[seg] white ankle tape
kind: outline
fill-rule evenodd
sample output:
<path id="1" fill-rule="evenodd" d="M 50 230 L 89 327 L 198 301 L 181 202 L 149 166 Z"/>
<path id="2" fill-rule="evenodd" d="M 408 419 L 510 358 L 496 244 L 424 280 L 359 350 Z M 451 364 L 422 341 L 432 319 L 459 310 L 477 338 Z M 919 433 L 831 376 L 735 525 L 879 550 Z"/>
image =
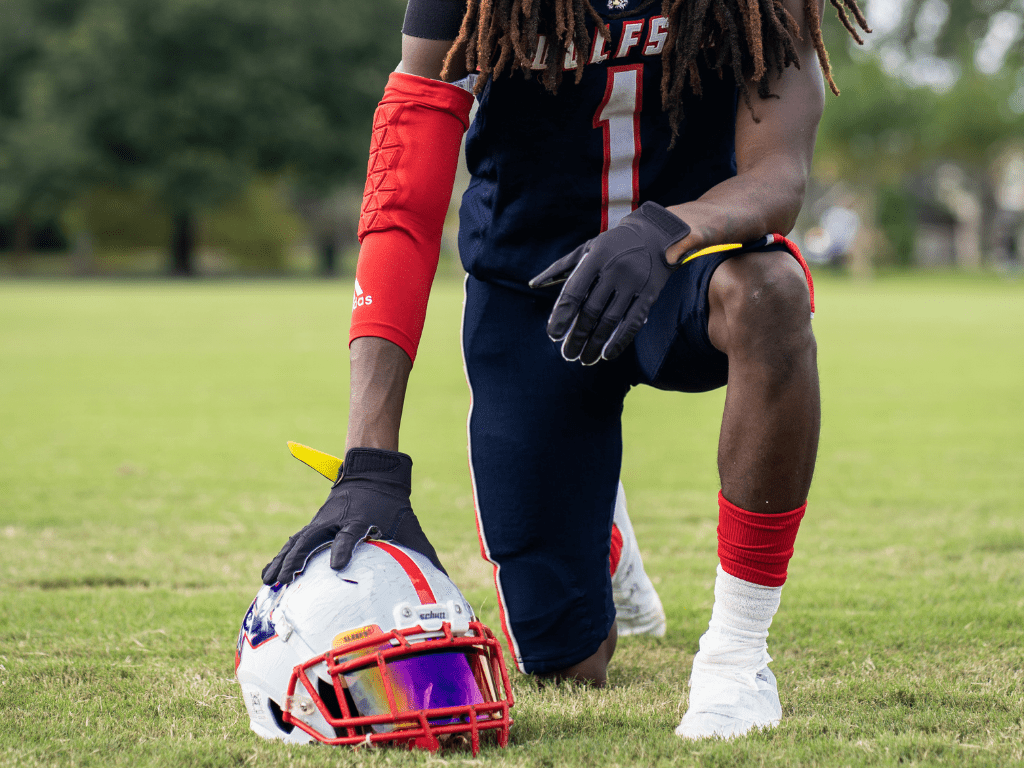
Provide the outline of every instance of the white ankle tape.
<path id="1" fill-rule="evenodd" d="M 782 587 L 763 587 L 727 574 L 719 564 L 715 587 L 715 601 L 708 630 L 701 639 L 699 656 L 695 663 L 714 666 L 725 665 L 756 671 L 764 667 L 771 659 L 767 652 L 768 630 L 780 605 Z"/>

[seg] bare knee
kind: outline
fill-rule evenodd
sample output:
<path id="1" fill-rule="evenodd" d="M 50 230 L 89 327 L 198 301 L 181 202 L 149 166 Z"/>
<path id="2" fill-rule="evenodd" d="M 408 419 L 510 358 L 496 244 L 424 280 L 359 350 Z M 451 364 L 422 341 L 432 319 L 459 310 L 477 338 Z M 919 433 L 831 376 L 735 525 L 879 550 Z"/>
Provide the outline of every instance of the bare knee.
<path id="1" fill-rule="evenodd" d="M 806 278 L 798 262 L 785 252 L 751 253 L 728 260 L 717 269 L 712 279 L 709 294 L 710 304 L 709 335 L 713 344 L 730 357 L 730 362 L 757 361 L 773 368 L 788 369 L 797 358 L 809 356 L 813 361 L 815 345 L 810 323 L 810 297 Z"/>

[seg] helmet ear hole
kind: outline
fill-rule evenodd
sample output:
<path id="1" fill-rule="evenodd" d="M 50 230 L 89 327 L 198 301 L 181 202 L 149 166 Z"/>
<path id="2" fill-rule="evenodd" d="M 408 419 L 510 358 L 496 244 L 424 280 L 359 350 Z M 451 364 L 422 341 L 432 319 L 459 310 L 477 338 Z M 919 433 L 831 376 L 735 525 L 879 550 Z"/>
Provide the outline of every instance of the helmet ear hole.
<path id="1" fill-rule="evenodd" d="M 278 728 L 285 732 L 286 734 L 290 734 L 294 728 L 294 724 L 290 723 L 286 723 L 283 719 L 283 714 L 281 709 L 275 700 L 269 699 L 269 708 L 276 724 Z"/>

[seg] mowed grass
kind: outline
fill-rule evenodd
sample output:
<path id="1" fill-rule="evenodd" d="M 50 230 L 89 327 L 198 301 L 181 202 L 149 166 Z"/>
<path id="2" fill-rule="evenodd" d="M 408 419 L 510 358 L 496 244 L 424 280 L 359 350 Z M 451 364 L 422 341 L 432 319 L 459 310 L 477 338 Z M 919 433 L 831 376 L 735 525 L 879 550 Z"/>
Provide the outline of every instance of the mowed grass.
<path id="1" fill-rule="evenodd" d="M 627 400 L 624 480 L 640 542 L 670 616 L 666 638 L 622 640 L 607 690 L 539 689 L 517 675 L 512 746 L 484 751 L 477 762 L 498 765 L 1024 765 L 1024 285 L 988 277 L 890 277 L 869 284 L 819 279 L 817 319 L 825 417 L 817 476 L 770 643 L 786 716 L 780 729 L 731 742 L 682 743 L 671 732 L 685 708 L 690 660 L 709 618 L 716 554 L 715 451 L 723 392 L 689 397 L 639 389 Z M 253 736 L 232 676 L 234 639 L 265 562 L 313 514 L 327 493 L 326 481 L 288 456 L 287 439 L 341 453 L 347 409 L 347 283 L 0 283 L 0 765 L 332 766 L 463 763 L 469 754 L 290 747 Z M 459 352 L 460 282 L 437 284 L 408 400 L 401 447 L 414 457 L 414 506 L 454 577 L 489 625 L 499 626 L 490 572 L 478 554 L 465 452 L 466 391 Z"/>

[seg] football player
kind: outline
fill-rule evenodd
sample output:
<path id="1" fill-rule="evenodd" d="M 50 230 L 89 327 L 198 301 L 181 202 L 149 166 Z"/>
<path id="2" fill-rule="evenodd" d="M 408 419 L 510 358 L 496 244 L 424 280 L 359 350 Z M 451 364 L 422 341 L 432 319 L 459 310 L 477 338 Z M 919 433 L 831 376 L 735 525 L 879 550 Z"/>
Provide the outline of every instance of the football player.
<path id="1" fill-rule="evenodd" d="M 718 449 L 719 560 L 711 620 L 693 663 L 688 710 L 676 732 L 684 738 L 730 737 L 779 723 L 781 709 L 766 644 L 810 488 L 820 430 L 811 273 L 786 237 L 800 212 L 824 97 L 823 78 L 835 90 L 820 32 L 820 0 L 409 0 L 401 58 L 376 113 L 360 229 L 360 251 L 350 338 L 351 384 L 346 456 L 341 477 L 313 521 L 289 541 L 263 573 L 265 583 L 289 582 L 316 548 L 332 543 L 331 567 L 345 566 L 356 542 L 368 536 L 393 539 L 441 564 L 409 506 L 410 457 L 397 451 L 403 402 L 419 339 L 463 133 L 472 180 L 462 200 L 458 249 L 467 273 L 462 346 L 472 401 L 469 423 L 470 465 L 482 547 L 494 570 L 504 629 L 517 664 L 525 673 L 604 684 L 618 633 L 664 633 L 661 606 L 641 563 L 619 485 L 622 399 L 638 383 L 686 393 L 728 386 Z M 868 27 L 854 0 L 831 0 L 848 31 Z"/>

